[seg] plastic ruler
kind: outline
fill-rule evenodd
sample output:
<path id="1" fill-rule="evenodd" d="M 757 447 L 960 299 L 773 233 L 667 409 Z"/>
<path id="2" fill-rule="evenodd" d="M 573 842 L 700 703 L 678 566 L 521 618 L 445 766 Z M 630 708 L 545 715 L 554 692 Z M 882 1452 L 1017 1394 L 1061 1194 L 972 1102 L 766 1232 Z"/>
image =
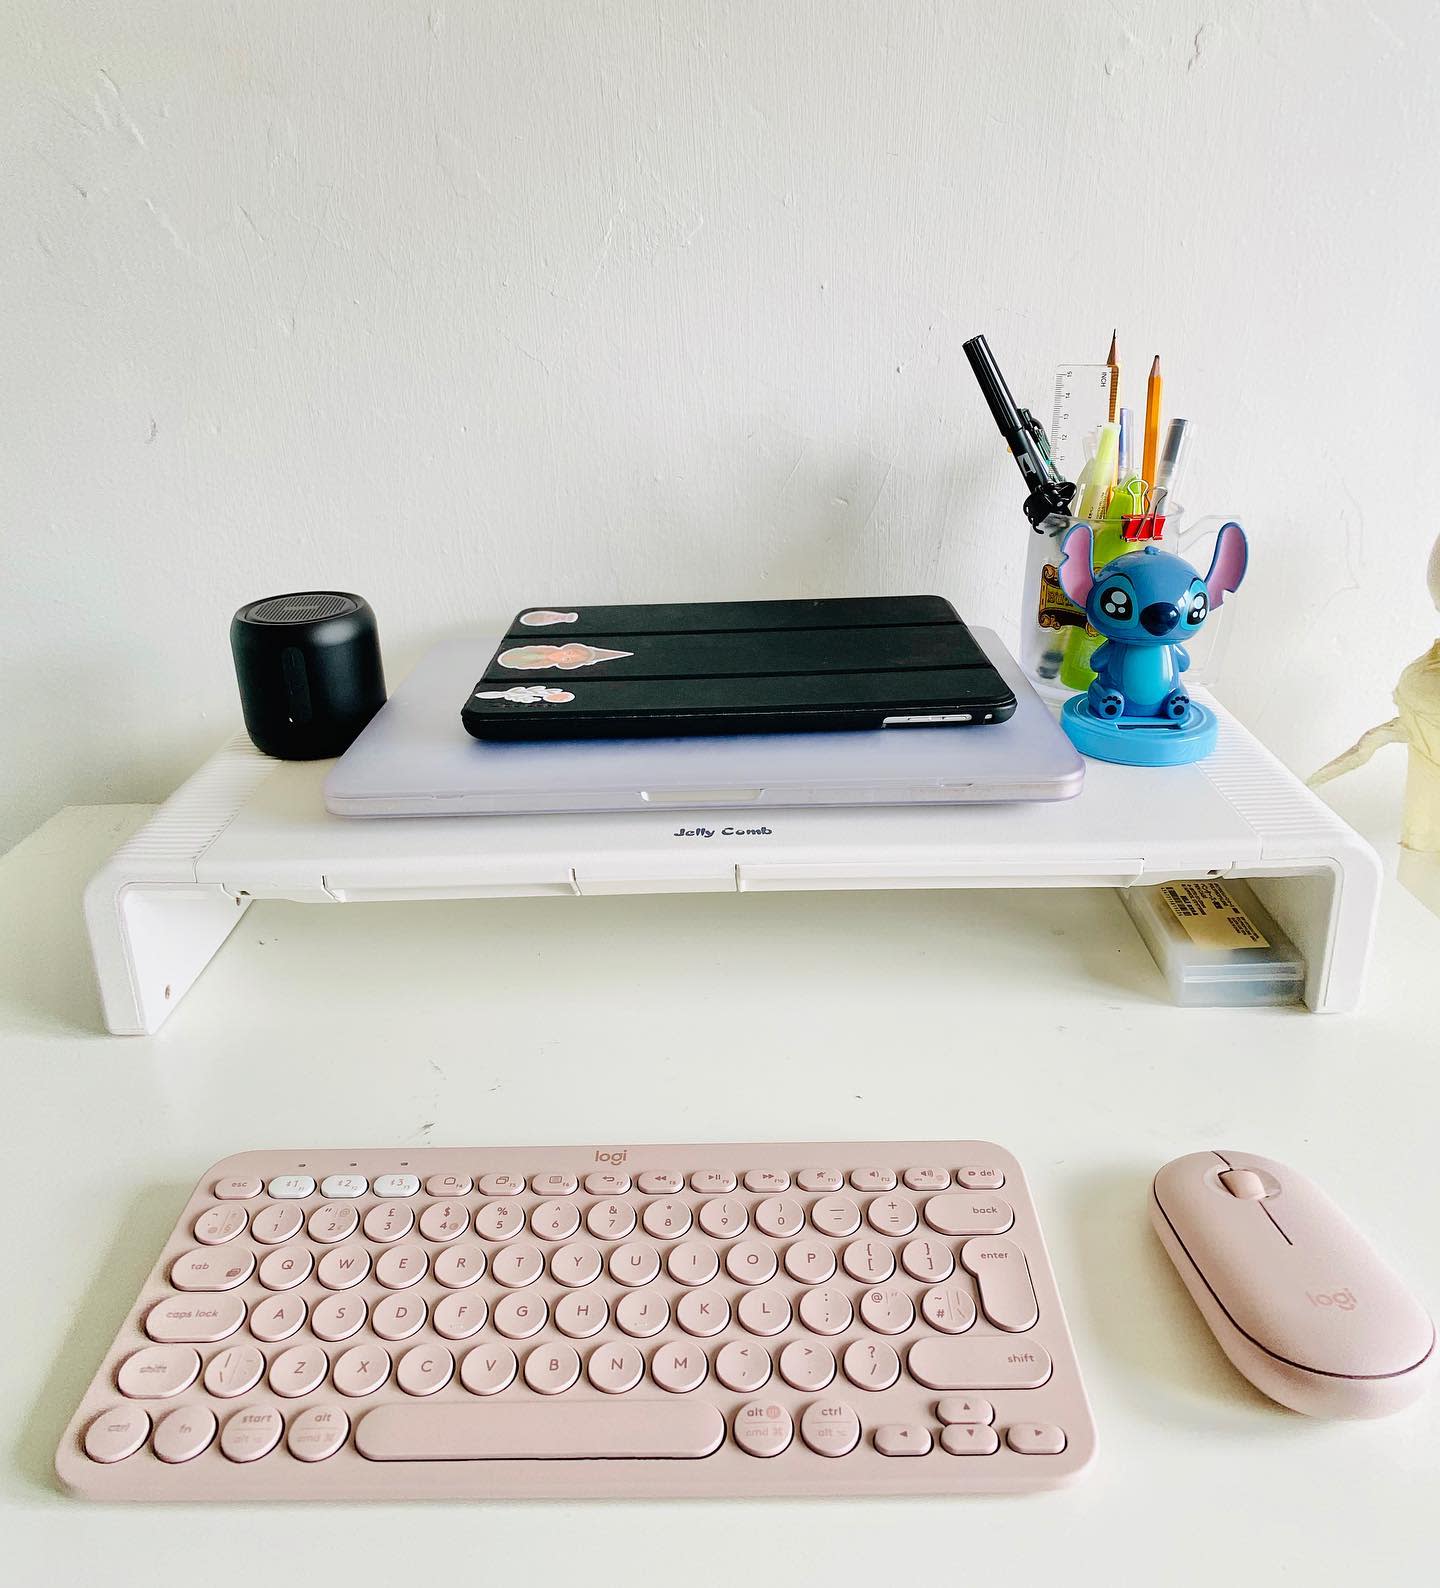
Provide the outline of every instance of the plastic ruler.
<path id="1" fill-rule="evenodd" d="M 1107 364 L 1063 365 L 1056 372 L 1054 409 L 1050 437 L 1053 457 L 1060 474 L 1066 479 L 1074 481 L 1085 464 L 1087 436 L 1108 420 L 1111 371 Z"/>

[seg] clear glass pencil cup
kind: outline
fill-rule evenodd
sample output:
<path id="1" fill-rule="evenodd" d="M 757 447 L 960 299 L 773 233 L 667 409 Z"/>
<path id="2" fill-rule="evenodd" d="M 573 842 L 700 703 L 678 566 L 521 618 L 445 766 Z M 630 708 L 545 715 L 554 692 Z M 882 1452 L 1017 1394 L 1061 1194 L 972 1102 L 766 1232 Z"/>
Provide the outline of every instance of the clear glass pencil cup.
<path id="1" fill-rule="evenodd" d="M 1087 687 L 1095 675 L 1087 664 L 1100 640 L 1059 585 L 1059 571 L 1065 538 L 1082 521 L 1092 526 L 1096 559 L 1102 561 L 1149 544 L 1187 558 L 1203 576 L 1209 564 L 1209 548 L 1203 544 L 1214 537 L 1226 519 L 1213 515 L 1185 524 L 1183 508 L 1177 506 L 1158 517 L 1146 515 L 1114 521 L 1098 517 L 1088 520 L 1068 515 L 1052 515 L 1029 533 L 1019 626 L 1021 666 L 1039 694 L 1054 701 Z M 1194 682 L 1215 671 L 1222 614 L 1215 613 L 1187 648 L 1192 661 L 1187 676 Z"/>

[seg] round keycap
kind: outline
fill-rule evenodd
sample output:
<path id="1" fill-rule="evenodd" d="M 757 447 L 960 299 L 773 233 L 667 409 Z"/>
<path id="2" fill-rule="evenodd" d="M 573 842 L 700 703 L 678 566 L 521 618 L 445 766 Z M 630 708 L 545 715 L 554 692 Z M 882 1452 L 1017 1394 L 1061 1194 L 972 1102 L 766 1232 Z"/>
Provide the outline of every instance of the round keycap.
<path id="1" fill-rule="evenodd" d="M 525 1383 L 537 1393 L 547 1395 L 559 1394 L 571 1388 L 580 1377 L 581 1365 L 578 1353 L 570 1345 L 551 1342 L 534 1348 L 526 1356 L 524 1367 Z"/>
<path id="2" fill-rule="evenodd" d="M 452 1241 L 465 1232 L 469 1224 L 469 1213 L 464 1204 L 451 1200 L 431 1204 L 420 1214 L 419 1227 L 422 1239 L 437 1242 Z"/>
<path id="3" fill-rule="evenodd" d="M 544 1327 L 548 1317 L 547 1303 L 544 1296 L 517 1292 L 502 1295 L 496 1302 L 493 1309 L 493 1326 L 497 1332 L 509 1339 L 525 1339 L 531 1337 Z"/>
<path id="4" fill-rule="evenodd" d="M 994 1167 L 976 1166 L 958 1168 L 955 1181 L 964 1188 L 974 1190 L 997 1190 L 1005 1185 L 1004 1172 Z"/>
<path id="5" fill-rule="evenodd" d="M 261 1262 L 257 1276 L 261 1284 L 271 1291 L 285 1291 L 302 1284 L 310 1275 L 314 1266 L 314 1260 L 309 1250 L 303 1247 L 277 1249 L 269 1252 Z"/>
<path id="6" fill-rule="evenodd" d="M 408 1292 L 394 1292 L 377 1301 L 371 1312 L 370 1322 L 372 1331 L 381 1339 L 391 1342 L 407 1339 L 416 1333 L 426 1322 L 428 1310 L 425 1300 L 422 1296 Z"/>
<path id="7" fill-rule="evenodd" d="M 608 1394 L 624 1393 L 634 1388 L 643 1376 L 644 1362 L 638 1348 L 623 1342 L 613 1341 L 599 1345 L 591 1352 L 587 1364 L 587 1377 L 594 1388 Z"/>
<path id="8" fill-rule="evenodd" d="M 258 1196 L 263 1188 L 263 1182 L 259 1176 L 248 1174 L 221 1178 L 216 1181 L 212 1189 L 212 1194 L 219 1200 L 244 1200 Z"/>
<path id="9" fill-rule="evenodd" d="M 948 1279 L 954 1273 L 954 1259 L 949 1247 L 938 1241 L 922 1237 L 918 1237 L 907 1242 L 901 1252 L 901 1264 L 907 1274 L 917 1280 L 934 1282 Z"/>
<path id="10" fill-rule="evenodd" d="M 906 1197 L 886 1196 L 872 1198 L 866 1209 L 866 1217 L 870 1227 L 883 1235 L 898 1236 L 910 1234 L 917 1227 L 918 1217 L 914 1204 Z"/>
<path id="11" fill-rule="evenodd" d="M 670 1194 L 680 1192 L 684 1186 L 684 1176 L 676 1170 L 648 1170 L 639 1174 L 635 1183 L 641 1192 L 648 1195 Z"/>
<path id="12" fill-rule="evenodd" d="M 407 1394 L 418 1397 L 432 1395 L 448 1384 L 454 1372 L 454 1358 L 447 1348 L 433 1343 L 414 1346 L 401 1357 L 396 1369 L 396 1383 Z"/>
<path id="13" fill-rule="evenodd" d="M 351 1199 L 363 1196 L 369 1188 L 365 1176 L 343 1173 L 326 1176 L 321 1182 L 319 1189 L 321 1195 L 328 1199 Z"/>
<path id="14" fill-rule="evenodd" d="M 279 1411 L 273 1405 L 253 1404 L 236 1410 L 227 1421 L 220 1435 L 220 1451 L 231 1461 L 245 1463 L 263 1458 L 278 1444 L 283 1428 L 283 1420 Z"/>
<path id="15" fill-rule="evenodd" d="M 561 1333 L 571 1338 L 590 1338 L 602 1330 L 608 1322 L 609 1310 L 604 1295 L 580 1291 L 563 1292 L 556 1300 L 554 1308 L 555 1326 Z"/>
<path id="16" fill-rule="evenodd" d="M 368 1342 L 350 1348 L 336 1361 L 332 1377 L 334 1389 L 341 1394 L 353 1398 L 369 1395 L 381 1387 L 389 1377 L 391 1362 L 388 1352 L 374 1342 Z"/>
<path id="17" fill-rule="evenodd" d="M 265 1357 L 259 1349 L 250 1345 L 239 1345 L 227 1349 L 211 1359 L 206 1367 L 203 1380 L 206 1391 L 217 1398 L 233 1398 L 246 1393 L 259 1383 L 265 1371 Z"/>
<path id="18" fill-rule="evenodd" d="M 347 1201 L 335 1202 L 324 1202 L 312 1211 L 307 1221 L 307 1232 L 312 1239 L 321 1244 L 332 1245 L 353 1235 L 359 1226 L 359 1215 L 353 1203 Z"/>
<path id="19" fill-rule="evenodd" d="M 567 1170 L 533 1175 L 530 1186 L 537 1196 L 546 1197 L 570 1196 L 575 1194 L 578 1188 L 578 1178 Z"/>
<path id="20" fill-rule="evenodd" d="M 231 1293 L 200 1297 L 171 1296 L 155 1304 L 146 1316 L 145 1333 L 157 1344 L 215 1343 L 232 1335 L 245 1320 L 246 1310 L 244 1301 Z"/>
<path id="21" fill-rule="evenodd" d="M 774 1402 L 756 1401 L 744 1406 L 736 1413 L 733 1426 L 735 1440 L 740 1449 L 752 1456 L 763 1458 L 777 1456 L 787 1449 L 793 1438 L 793 1423 L 789 1413 L 779 1404 Z"/>
<path id="22" fill-rule="evenodd" d="M 692 1216 L 688 1204 L 676 1198 L 667 1198 L 649 1203 L 644 1210 L 642 1221 L 645 1232 L 657 1240 L 679 1239 L 688 1232 L 692 1224 Z"/>
<path id="23" fill-rule="evenodd" d="M 716 1357 L 715 1366 L 716 1376 L 725 1387 L 736 1393 L 751 1393 L 763 1386 L 770 1378 L 772 1370 L 771 1356 L 765 1347 L 738 1340 L 731 1340 L 722 1346 Z"/>
<path id="24" fill-rule="evenodd" d="M 840 1191 L 844 1185 L 844 1177 L 841 1171 L 834 1169 L 818 1168 L 801 1170 L 796 1177 L 796 1182 L 799 1189 L 811 1193 L 832 1193 Z"/>
<path id="25" fill-rule="evenodd" d="M 317 1301 L 312 1311 L 310 1323 L 312 1333 L 319 1339 L 326 1342 L 338 1342 L 352 1337 L 366 1322 L 368 1310 L 365 1300 L 359 1296 L 329 1295 Z"/>
<path id="26" fill-rule="evenodd" d="M 878 1333 L 892 1335 L 903 1333 L 912 1326 L 915 1320 L 915 1309 L 908 1295 L 901 1290 L 891 1287 L 868 1289 L 860 1299 L 860 1315 L 864 1324 Z"/>
<path id="27" fill-rule="evenodd" d="M 412 1286 L 424 1277 L 428 1266 L 427 1254 L 423 1248 L 412 1245 L 390 1247 L 382 1252 L 376 1261 L 374 1271 L 377 1282 L 386 1288 L 398 1290 Z"/>
<path id="28" fill-rule="evenodd" d="M 441 1298 L 435 1305 L 432 1321 L 436 1333 L 447 1340 L 463 1340 L 471 1337 L 484 1327 L 488 1314 L 488 1309 L 483 1296 L 452 1293 Z"/>
<path id="29" fill-rule="evenodd" d="M 853 1234 L 860 1228 L 861 1216 L 859 1207 L 850 1197 L 842 1195 L 832 1195 L 820 1198 L 810 1208 L 810 1219 L 813 1227 L 822 1234 L 834 1238 L 842 1238 Z"/>
<path id="30" fill-rule="evenodd" d="M 363 1226 L 366 1238 L 377 1243 L 389 1243 L 402 1239 L 411 1232 L 415 1221 L 413 1210 L 405 1204 L 391 1201 L 371 1208 L 365 1215 Z"/>
<path id="31" fill-rule="evenodd" d="M 808 1284 L 823 1284 L 834 1276 L 837 1267 L 833 1248 L 824 1242 L 815 1240 L 801 1240 L 793 1243 L 786 1249 L 784 1262 L 787 1274 L 799 1283 Z"/>
<path id="32" fill-rule="evenodd" d="M 601 1255 L 596 1248 L 586 1243 L 576 1243 L 565 1244 L 551 1254 L 550 1268 L 551 1278 L 558 1284 L 571 1288 L 583 1287 L 592 1283 L 599 1277 L 603 1267 Z"/>
<path id="33" fill-rule="evenodd" d="M 666 1328 L 670 1320 L 670 1308 L 664 1295 L 633 1292 L 621 1296 L 616 1304 L 615 1317 L 618 1327 L 633 1338 L 651 1338 Z"/>
<path id="34" fill-rule="evenodd" d="M 250 1327 L 252 1335 L 259 1341 L 273 1343 L 287 1339 L 300 1329 L 307 1317 L 307 1307 L 303 1297 L 283 1295 L 270 1296 L 256 1304 L 250 1313 Z"/>
<path id="35" fill-rule="evenodd" d="M 282 1352 L 271 1364 L 268 1380 L 269 1386 L 274 1393 L 286 1398 L 298 1398 L 310 1393 L 322 1383 L 329 1368 L 329 1361 L 324 1351 L 317 1346 L 299 1345 Z"/>
<path id="36" fill-rule="evenodd" d="M 707 1170 L 691 1173 L 691 1187 L 698 1195 L 721 1195 L 734 1191 L 737 1185 L 736 1174 L 727 1170 Z"/>
<path id="37" fill-rule="evenodd" d="M 621 1171 L 593 1171 L 585 1176 L 584 1187 L 588 1194 L 601 1197 L 618 1197 L 630 1192 L 631 1182 L 629 1175 Z"/>
<path id="38" fill-rule="evenodd" d="M 704 1381 L 708 1372 L 708 1362 L 704 1349 L 693 1341 L 683 1342 L 671 1341 L 656 1348 L 651 1359 L 651 1377 L 659 1387 L 673 1393 L 687 1393 L 699 1387 Z"/>
<path id="39" fill-rule="evenodd" d="M 470 1350 L 462 1360 L 460 1378 L 465 1389 L 476 1395 L 487 1396 L 501 1392 L 514 1381 L 517 1371 L 517 1358 L 509 1347 L 491 1342 L 483 1342 Z"/>
<path id="40" fill-rule="evenodd" d="M 736 1243 L 727 1250 L 725 1261 L 727 1274 L 735 1282 L 746 1285 L 761 1285 L 774 1278 L 778 1267 L 777 1259 L 773 1248 L 760 1242 L 752 1240 L 744 1240 Z"/>
<path id="41" fill-rule="evenodd" d="M 476 1188 L 486 1197 L 514 1197 L 524 1191 L 524 1180 L 522 1176 L 504 1172 L 494 1172 L 480 1175 L 476 1180 Z"/>
<path id="42" fill-rule="evenodd" d="M 843 1266 L 851 1278 L 863 1283 L 881 1282 L 890 1278 L 895 1268 L 894 1256 L 890 1247 L 883 1242 L 866 1239 L 860 1239 L 847 1244 L 842 1253 Z"/>
<path id="43" fill-rule="evenodd" d="M 745 1204 L 737 1199 L 728 1197 L 717 1197 L 706 1201 L 699 1207 L 698 1218 L 701 1229 L 716 1240 L 733 1238 L 744 1232 L 748 1225 L 749 1219 Z"/>
<path id="44" fill-rule="evenodd" d="M 860 1421 L 851 1407 L 844 1402 L 831 1398 L 810 1403 L 801 1417 L 801 1436 L 807 1446 L 818 1454 L 829 1457 L 841 1457 L 854 1450 L 860 1439 Z"/>
<path id="45" fill-rule="evenodd" d="M 856 1190 L 864 1192 L 893 1190 L 898 1182 L 893 1171 L 887 1168 L 866 1167 L 853 1169 L 850 1175 L 851 1186 Z"/>
<path id="46" fill-rule="evenodd" d="M 418 1193 L 420 1186 L 418 1177 L 410 1173 L 393 1173 L 376 1177 L 372 1184 L 372 1191 L 379 1198 L 391 1198 L 412 1196 Z"/>
<path id="47" fill-rule="evenodd" d="M 195 1382 L 200 1370 L 200 1355 L 189 1345 L 154 1345 L 137 1350 L 120 1365 L 117 1375 L 117 1386 L 122 1394 L 131 1399 L 168 1399 L 183 1392 Z"/>
<path id="48" fill-rule="evenodd" d="M 248 1213 L 244 1208 L 232 1203 L 213 1206 L 197 1216 L 193 1226 L 193 1237 L 203 1244 L 213 1246 L 223 1244 L 235 1238 L 245 1229 L 248 1222 Z"/>
<path id="49" fill-rule="evenodd" d="M 313 1195 L 316 1189 L 316 1183 L 312 1176 L 303 1174 L 293 1174 L 273 1178 L 268 1184 L 268 1194 L 274 1199 L 303 1199 Z"/>
<path id="50" fill-rule="evenodd" d="M 780 1169 L 766 1168 L 768 1169 L 753 1169 L 746 1172 L 743 1179 L 744 1188 L 750 1192 L 771 1195 L 786 1191 L 790 1188 L 791 1180 L 788 1172 Z"/>
<path id="51" fill-rule="evenodd" d="M 779 1367 L 781 1376 L 792 1388 L 805 1392 L 814 1392 L 822 1389 L 834 1379 L 836 1368 L 834 1356 L 826 1346 L 795 1340 L 786 1345 L 780 1354 Z"/>
<path id="52" fill-rule="evenodd" d="M 168 1464 L 179 1464 L 193 1459 L 205 1451 L 214 1439 L 217 1431 L 217 1420 L 212 1410 L 202 1405 L 184 1405 L 171 1410 L 156 1426 L 153 1442 L 154 1454 Z"/>
<path id="53" fill-rule="evenodd" d="M 545 1260 L 539 1248 L 525 1244 L 506 1246 L 495 1254 L 490 1265 L 491 1280 L 506 1289 L 522 1289 L 535 1283 L 545 1271 Z"/>
<path id="54" fill-rule="evenodd" d="M 175 1289 L 188 1292 L 205 1291 L 218 1292 L 232 1289 L 247 1281 L 256 1266 L 254 1253 L 247 1248 L 233 1247 L 226 1251 L 201 1248 L 186 1253 L 176 1259 L 172 1266 L 170 1277 Z"/>
<path id="55" fill-rule="evenodd" d="M 458 1245 L 446 1248 L 435 1254 L 432 1271 L 435 1281 L 446 1288 L 461 1289 L 472 1285 L 482 1277 L 488 1263 L 483 1249 L 474 1245 Z"/>
<path id="56" fill-rule="evenodd" d="M 634 1208 L 629 1202 L 609 1199 L 592 1205 L 586 1215 L 586 1227 L 590 1234 L 601 1240 L 620 1240 L 632 1233 L 636 1226 L 636 1216 Z"/>
<path id="57" fill-rule="evenodd" d="M 805 1217 L 802 1205 L 790 1197 L 768 1197 L 757 1205 L 754 1211 L 754 1223 L 762 1233 L 777 1239 L 792 1236 L 803 1228 Z"/>
<path id="58" fill-rule="evenodd" d="M 123 1460 L 134 1454 L 143 1447 L 149 1435 L 151 1425 L 149 1415 L 137 1406 L 117 1405 L 104 1412 L 89 1425 L 84 1440 L 85 1453 L 96 1462 L 108 1464 Z"/>
<path id="59" fill-rule="evenodd" d="M 558 1242 L 567 1240 L 576 1233 L 580 1224 L 580 1213 L 574 1202 L 557 1199 L 550 1199 L 538 1204 L 532 1211 L 530 1218 L 531 1231 L 538 1238 L 545 1241 Z"/>
<path id="60" fill-rule="evenodd" d="M 654 1282 L 660 1271 L 660 1256 L 655 1248 L 643 1242 L 624 1242 L 612 1252 L 609 1261 L 609 1273 L 615 1282 L 628 1288 L 635 1288 Z"/>
<path id="61" fill-rule="evenodd" d="M 791 1305 L 785 1293 L 778 1288 L 767 1287 L 744 1292 L 740 1297 L 737 1306 L 737 1316 L 741 1327 L 751 1334 L 767 1338 L 780 1333 L 789 1326 L 792 1316 Z"/>
<path id="62" fill-rule="evenodd" d="M 844 1374 L 851 1383 L 864 1390 L 879 1391 L 891 1388 L 898 1380 L 900 1372 L 900 1361 L 895 1349 L 886 1342 L 863 1339 L 855 1339 L 847 1346 L 842 1358 Z"/>
<path id="63" fill-rule="evenodd" d="M 257 1211 L 251 1222 L 251 1234 L 254 1240 L 265 1245 L 279 1245 L 292 1238 L 298 1233 L 304 1222 L 304 1212 L 292 1203 L 271 1203 Z"/>
<path id="64" fill-rule="evenodd" d="M 709 1337 L 719 1333 L 728 1326 L 730 1315 L 729 1302 L 722 1293 L 712 1289 L 687 1290 L 679 1299 L 675 1311 L 676 1322 L 688 1334 L 699 1337 Z"/>
<path id="65" fill-rule="evenodd" d="M 333 1248 L 323 1254 L 317 1268 L 317 1279 L 322 1286 L 333 1291 L 349 1289 L 364 1280 L 370 1272 L 371 1262 L 368 1250 L 357 1245 L 346 1245 Z"/>
<path id="66" fill-rule="evenodd" d="M 681 1285 L 692 1287 L 706 1284 L 715 1278 L 719 1268 L 719 1259 L 713 1248 L 701 1242 L 686 1240 L 678 1243 L 670 1249 L 666 1261 L 667 1270 L 671 1278 Z"/>
<path id="67" fill-rule="evenodd" d="M 921 1315 L 931 1327 L 949 1334 L 961 1333 L 969 1329 L 976 1320 L 975 1304 L 969 1292 L 960 1285 L 946 1285 L 930 1288 L 921 1299 Z"/>
<path id="68" fill-rule="evenodd" d="M 430 1175 L 425 1183 L 426 1193 L 431 1196 L 444 1199 L 462 1198 L 470 1194 L 473 1188 L 473 1181 L 469 1175 L 460 1173 L 443 1173 Z"/>
<path id="69" fill-rule="evenodd" d="M 473 1226 L 475 1234 L 483 1239 L 499 1242 L 511 1239 L 523 1229 L 525 1222 L 524 1210 L 519 1204 L 512 1201 L 498 1201 L 484 1204 L 474 1213 Z"/>
<path id="70" fill-rule="evenodd" d="M 342 1448 L 349 1434 L 349 1417 L 337 1407 L 315 1406 L 305 1409 L 292 1420 L 287 1433 L 287 1447 L 292 1455 L 305 1462 L 317 1462 L 330 1458 Z"/>
<path id="71" fill-rule="evenodd" d="M 799 1300 L 799 1314 L 802 1325 L 810 1332 L 829 1336 L 844 1332 L 853 1322 L 852 1305 L 846 1293 L 835 1287 L 822 1287 L 805 1291 Z"/>
<path id="72" fill-rule="evenodd" d="M 942 1167 L 927 1167 L 911 1167 L 905 1171 L 902 1178 L 905 1186 L 909 1189 L 917 1191 L 938 1191 L 947 1189 L 950 1184 L 950 1175 L 948 1170 Z"/>

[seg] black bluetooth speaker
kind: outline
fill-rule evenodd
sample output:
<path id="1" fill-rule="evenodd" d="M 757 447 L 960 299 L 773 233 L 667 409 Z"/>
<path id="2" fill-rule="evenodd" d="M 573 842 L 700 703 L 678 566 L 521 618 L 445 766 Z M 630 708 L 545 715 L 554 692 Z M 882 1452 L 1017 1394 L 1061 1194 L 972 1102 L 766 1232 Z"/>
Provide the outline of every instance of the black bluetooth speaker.
<path id="1" fill-rule="evenodd" d="M 376 619 L 365 600 L 350 593 L 321 591 L 280 595 L 246 604 L 233 615 L 230 636 L 246 729 L 257 748 L 269 755 L 286 760 L 312 760 L 341 754 L 385 702 L 386 696 Z"/>

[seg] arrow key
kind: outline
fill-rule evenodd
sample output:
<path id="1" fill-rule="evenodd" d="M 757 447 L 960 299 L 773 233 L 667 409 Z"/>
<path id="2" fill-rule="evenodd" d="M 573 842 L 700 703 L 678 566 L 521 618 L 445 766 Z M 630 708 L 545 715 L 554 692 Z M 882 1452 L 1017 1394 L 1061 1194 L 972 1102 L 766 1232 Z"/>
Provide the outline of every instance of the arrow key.
<path id="1" fill-rule="evenodd" d="M 994 1454 L 999 1448 L 999 1440 L 993 1428 L 987 1424 L 951 1424 L 941 1431 L 941 1447 L 951 1455 L 967 1456 L 972 1455 L 984 1456 Z"/>
<path id="2" fill-rule="evenodd" d="M 896 1457 L 926 1455 L 932 1448 L 932 1438 L 930 1432 L 922 1426 L 909 1424 L 890 1424 L 877 1428 L 874 1439 L 875 1447 L 881 1455 Z"/>

